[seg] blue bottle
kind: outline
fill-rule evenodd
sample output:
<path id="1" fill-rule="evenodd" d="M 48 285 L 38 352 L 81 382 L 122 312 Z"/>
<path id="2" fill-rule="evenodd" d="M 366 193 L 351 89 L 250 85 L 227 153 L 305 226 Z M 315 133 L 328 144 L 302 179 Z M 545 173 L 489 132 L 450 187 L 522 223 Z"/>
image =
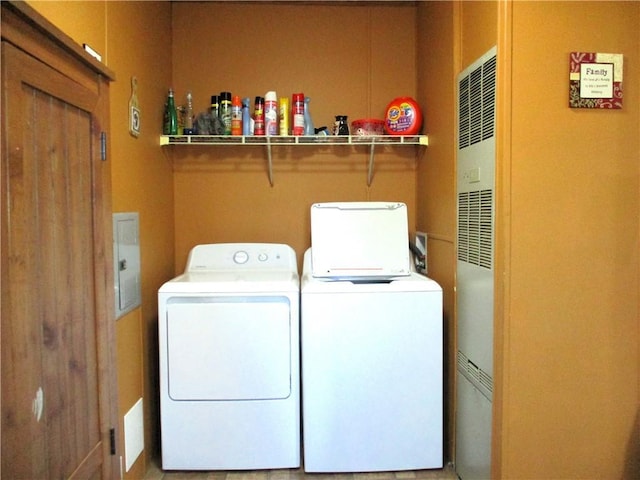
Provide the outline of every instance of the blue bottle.
<path id="1" fill-rule="evenodd" d="M 312 120 L 309 107 L 310 97 L 305 97 L 304 104 L 304 135 L 315 135 L 315 130 L 314 125 Z"/>
<path id="2" fill-rule="evenodd" d="M 251 119 L 249 111 L 250 105 L 250 97 L 246 97 L 242 99 L 242 134 L 245 136 L 252 135 L 251 128 Z"/>

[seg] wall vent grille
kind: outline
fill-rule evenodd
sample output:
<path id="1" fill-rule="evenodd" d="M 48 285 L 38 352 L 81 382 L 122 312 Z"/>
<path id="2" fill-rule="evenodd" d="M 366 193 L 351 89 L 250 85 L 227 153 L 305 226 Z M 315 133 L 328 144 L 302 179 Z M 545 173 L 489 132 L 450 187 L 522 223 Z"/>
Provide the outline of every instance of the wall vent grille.
<path id="1" fill-rule="evenodd" d="M 458 350 L 457 355 L 457 360 L 458 370 L 484 394 L 490 401 L 493 393 L 493 380 L 491 376 L 476 365 L 462 352 Z"/>
<path id="2" fill-rule="evenodd" d="M 496 56 L 494 55 L 485 62 L 459 81 L 459 149 L 465 148 L 494 136 L 495 124 L 496 78 Z"/>
<path id="3" fill-rule="evenodd" d="M 463 192 L 458 193 L 458 260 L 492 270 L 493 252 L 493 191 L 489 189 L 479 191 Z"/>

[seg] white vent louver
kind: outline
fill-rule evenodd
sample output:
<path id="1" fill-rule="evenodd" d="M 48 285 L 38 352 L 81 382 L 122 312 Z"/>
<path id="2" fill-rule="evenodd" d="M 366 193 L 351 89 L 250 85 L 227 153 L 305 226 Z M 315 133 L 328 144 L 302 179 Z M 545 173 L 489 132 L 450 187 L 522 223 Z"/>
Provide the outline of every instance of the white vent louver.
<path id="1" fill-rule="evenodd" d="M 493 191 L 488 189 L 479 191 L 464 192 L 458 193 L 458 260 L 489 269 L 492 269 L 493 248 L 492 244 L 493 234 Z"/>
<path id="2" fill-rule="evenodd" d="M 488 140 L 494 141 L 495 127 L 496 81 L 496 57 L 495 52 L 459 80 L 459 156 L 464 149 Z M 476 191 L 458 191 L 458 260 L 492 270 L 493 248 L 493 187 L 488 188 L 479 185 Z M 465 151 L 466 158 L 472 158 L 477 171 L 486 171 L 485 167 L 477 168 L 482 162 L 480 155 L 488 155 L 489 160 L 493 155 L 483 150 L 473 150 L 478 147 Z"/>
<path id="3" fill-rule="evenodd" d="M 461 373 L 471 382 L 490 400 L 492 399 L 493 387 L 493 380 L 491 376 L 476 365 L 462 352 L 458 350 L 457 355 L 457 361 L 458 371 Z"/>
<path id="4" fill-rule="evenodd" d="M 475 69 L 467 76 L 460 80 L 459 85 L 459 150 L 494 136 L 495 118 L 496 62 L 496 56 L 494 56 Z"/>

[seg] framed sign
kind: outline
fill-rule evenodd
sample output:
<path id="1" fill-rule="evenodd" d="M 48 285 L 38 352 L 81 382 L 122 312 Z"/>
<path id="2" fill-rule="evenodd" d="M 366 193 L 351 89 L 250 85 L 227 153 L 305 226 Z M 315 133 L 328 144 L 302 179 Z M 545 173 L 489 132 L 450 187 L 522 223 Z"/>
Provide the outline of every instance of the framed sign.
<path id="1" fill-rule="evenodd" d="M 623 54 L 572 52 L 570 56 L 570 84 L 569 107 L 577 108 L 621 109 L 623 96 L 622 82 L 623 68 Z"/>

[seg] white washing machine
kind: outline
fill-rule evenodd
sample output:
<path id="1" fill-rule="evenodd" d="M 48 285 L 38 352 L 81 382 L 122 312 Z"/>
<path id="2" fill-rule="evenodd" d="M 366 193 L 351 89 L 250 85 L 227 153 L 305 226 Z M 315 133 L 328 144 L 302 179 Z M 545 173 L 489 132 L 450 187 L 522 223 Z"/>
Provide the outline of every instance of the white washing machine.
<path id="1" fill-rule="evenodd" d="M 442 289 L 436 282 L 413 271 L 409 263 L 408 234 L 404 225 L 396 219 L 407 214 L 404 205 L 372 204 L 319 205 L 312 207 L 312 248 L 305 252 L 301 289 L 301 326 L 304 468 L 306 472 L 355 472 L 388 471 L 443 468 L 443 334 Z M 341 243 L 342 248 L 354 248 L 352 255 L 342 250 L 335 256 L 330 248 L 324 248 L 325 239 L 333 243 L 332 228 L 340 227 L 340 235 L 346 235 L 341 225 L 348 224 L 351 231 Z M 388 252 L 382 244 L 375 245 L 378 239 L 385 245 L 397 244 L 396 251 Z M 323 247 L 319 252 L 312 252 L 318 243 Z M 362 253 L 367 251 L 376 253 L 372 256 Z M 320 223 L 313 216 L 319 213 Z M 366 237 L 369 245 L 363 246 Z"/>
<path id="2" fill-rule="evenodd" d="M 164 284 L 158 291 L 159 315 L 160 400 L 162 452 L 162 468 L 169 470 L 215 470 L 293 468 L 300 467 L 299 303 L 299 278 L 295 253 L 289 246 L 280 244 L 211 244 L 195 246 L 190 253 L 185 273 Z"/>

